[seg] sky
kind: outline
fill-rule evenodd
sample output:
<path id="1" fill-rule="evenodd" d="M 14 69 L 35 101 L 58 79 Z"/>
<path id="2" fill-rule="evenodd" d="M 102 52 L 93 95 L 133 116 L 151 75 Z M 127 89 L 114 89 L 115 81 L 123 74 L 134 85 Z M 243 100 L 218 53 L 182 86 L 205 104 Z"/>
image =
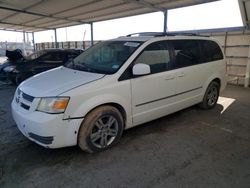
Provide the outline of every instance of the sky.
<path id="1" fill-rule="evenodd" d="M 219 1 L 205 4 L 170 10 L 168 12 L 168 31 L 174 31 L 189 30 L 202 29 L 221 28 L 242 26 L 243 25 L 238 4 L 238 0 L 221 0 Z M 105 40 L 138 32 L 163 32 L 163 23 L 164 17 L 162 12 L 153 13 L 117 19 L 93 23 L 94 33 L 94 40 Z M 75 41 L 90 40 L 90 26 L 86 24 L 65 28 L 57 29 L 58 42 L 65 41 Z M 10 42 L 22 42 L 23 38 L 23 33 L 0 31 L 0 41 L 3 42 L 7 41 Z M 44 42 L 50 42 L 54 41 L 54 31 L 35 32 L 35 43 Z M 31 34 L 27 38 L 32 39 Z"/>

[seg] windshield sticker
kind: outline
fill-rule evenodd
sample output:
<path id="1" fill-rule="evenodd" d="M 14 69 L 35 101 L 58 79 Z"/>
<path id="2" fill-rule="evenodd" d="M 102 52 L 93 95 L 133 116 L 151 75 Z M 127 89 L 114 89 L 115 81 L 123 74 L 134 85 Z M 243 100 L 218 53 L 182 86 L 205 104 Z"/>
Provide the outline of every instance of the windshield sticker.
<path id="1" fill-rule="evenodd" d="M 116 69 L 119 68 L 119 65 L 114 65 L 113 64 L 112 69 Z"/>
<path id="2" fill-rule="evenodd" d="M 123 45 L 125 46 L 134 47 L 138 47 L 140 43 L 132 42 L 127 42 Z"/>

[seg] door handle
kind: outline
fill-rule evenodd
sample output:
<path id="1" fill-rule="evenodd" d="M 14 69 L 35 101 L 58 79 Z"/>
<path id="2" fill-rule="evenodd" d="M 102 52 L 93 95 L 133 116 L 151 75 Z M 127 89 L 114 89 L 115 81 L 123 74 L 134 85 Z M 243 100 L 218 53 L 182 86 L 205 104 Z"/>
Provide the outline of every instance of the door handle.
<path id="1" fill-rule="evenodd" d="M 178 77 L 184 77 L 186 75 L 184 73 L 180 73 L 179 75 L 178 73 Z"/>
<path id="2" fill-rule="evenodd" d="M 166 77 L 165 80 L 173 80 L 175 77 L 172 75 L 170 75 Z"/>

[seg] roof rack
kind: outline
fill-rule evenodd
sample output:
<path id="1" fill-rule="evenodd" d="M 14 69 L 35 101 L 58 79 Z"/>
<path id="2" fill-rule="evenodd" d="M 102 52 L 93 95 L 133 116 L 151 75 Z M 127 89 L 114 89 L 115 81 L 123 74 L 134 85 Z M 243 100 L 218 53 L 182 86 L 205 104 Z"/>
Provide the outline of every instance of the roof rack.
<path id="1" fill-rule="evenodd" d="M 161 36 L 165 36 L 169 34 L 162 32 L 141 32 L 139 33 L 134 33 L 127 35 L 127 37 L 140 36 L 152 36 L 150 37 L 154 36 L 152 37 Z"/>
<path id="2" fill-rule="evenodd" d="M 142 32 L 140 33 L 133 33 L 126 36 L 126 37 L 141 36 L 149 36 L 154 37 L 169 36 L 197 36 L 204 37 L 208 37 L 210 36 L 201 35 L 193 33 L 181 32 Z"/>

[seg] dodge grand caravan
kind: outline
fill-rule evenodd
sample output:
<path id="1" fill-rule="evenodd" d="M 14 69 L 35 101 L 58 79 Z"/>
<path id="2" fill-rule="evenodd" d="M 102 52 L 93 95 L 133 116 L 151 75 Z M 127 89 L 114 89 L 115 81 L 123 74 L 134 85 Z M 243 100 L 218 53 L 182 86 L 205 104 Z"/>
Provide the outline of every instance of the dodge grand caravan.
<path id="1" fill-rule="evenodd" d="M 106 150 L 118 142 L 124 130 L 197 104 L 204 109 L 211 109 L 216 105 L 219 94 L 226 86 L 226 68 L 224 55 L 218 43 L 213 38 L 192 35 L 157 33 L 142 33 L 137 35 L 130 35 L 98 43 L 64 66 L 41 73 L 26 80 L 17 89 L 12 104 L 12 114 L 19 129 L 26 137 L 40 145 L 50 148 L 56 148 L 77 145 L 83 150 L 89 152 L 96 152 Z"/>

